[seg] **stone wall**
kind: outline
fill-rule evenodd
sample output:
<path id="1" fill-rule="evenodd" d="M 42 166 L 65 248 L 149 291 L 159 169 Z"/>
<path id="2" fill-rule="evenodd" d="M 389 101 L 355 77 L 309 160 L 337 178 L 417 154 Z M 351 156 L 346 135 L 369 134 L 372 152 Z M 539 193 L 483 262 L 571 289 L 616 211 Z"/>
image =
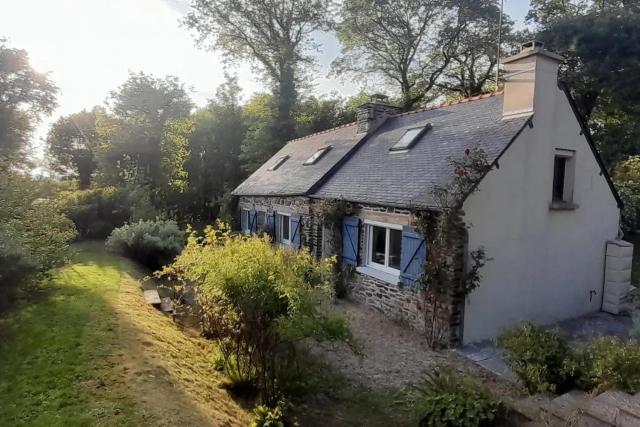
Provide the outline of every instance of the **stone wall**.
<path id="1" fill-rule="evenodd" d="M 390 283 L 355 270 L 350 281 L 350 294 L 351 298 L 375 308 L 391 319 L 407 325 L 408 327 L 422 331 L 424 330 L 424 317 L 421 304 L 422 298 L 419 290 L 406 287 L 399 283 Z M 363 222 L 367 219 L 390 223 L 408 225 L 414 221 L 410 210 L 398 208 L 363 204 L 353 205 L 354 214 L 361 218 Z M 366 253 L 365 232 L 363 227 L 360 233 L 359 265 L 364 265 Z"/>
<path id="2" fill-rule="evenodd" d="M 368 305 L 378 310 L 388 317 L 413 329 L 425 332 L 425 318 L 432 318 L 433 307 L 426 306 L 424 295 L 421 290 L 404 286 L 400 283 L 391 283 L 347 267 L 349 295 L 351 299 Z M 241 197 L 238 207 L 271 213 L 274 212 L 299 213 L 302 217 L 301 238 L 302 245 L 310 250 L 317 257 L 341 254 L 342 232 L 340 225 L 322 223 L 320 211 L 322 201 L 305 197 L 293 196 L 291 197 Z M 354 203 L 349 205 L 348 211 L 362 219 L 405 225 L 412 225 L 415 221 L 411 211 L 407 209 Z M 459 342 L 462 329 L 462 300 L 451 296 L 438 310 L 439 321 L 446 325 L 447 339 L 452 346 Z M 365 233 L 362 227 L 360 234 L 360 252 L 359 266 L 364 265 L 365 247 Z"/>
<path id="3" fill-rule="evenodd" d="M 315 201 L 307 197 L 301 196 L 277 197 L 261 196 L 244 196 L 239 198 L 238 209 L 248 209 L 269 214 L 273 214 L 273 212 L 292 213 L 298 213 L 301 217 L 301 225 L 300 229 L 301 245 L 307 248 L 316 256 L 320 256 L 322 237 L 322 227 L 318 225 L 314 215 L 314 211 L 312 207 Z"/>
<path id="4" fill-rule="evenodd" d="M 373 277 L 356 271 L 351 278 L 350 297 L 354 300 L 368 305 L 378 310 L 389 318 L 406 325 L 411 328 L 423 332 L 425 328 L 424 316 L 421 302 L 422 298 L 419 290 L 411 288 L 404 287 L 400 284 L 394 284 L 388 283 Z"/>

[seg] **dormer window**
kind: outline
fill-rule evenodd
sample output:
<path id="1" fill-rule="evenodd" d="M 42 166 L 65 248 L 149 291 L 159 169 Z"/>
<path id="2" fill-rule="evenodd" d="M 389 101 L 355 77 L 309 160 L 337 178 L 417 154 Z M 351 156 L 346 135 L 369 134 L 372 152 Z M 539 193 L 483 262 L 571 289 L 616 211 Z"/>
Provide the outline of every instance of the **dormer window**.
<path id="1" fill-rule="evenodd" d="M 318 162 L 332 147 L 331 146 L 327 146 L 319 149 L 309 158 L 302 164 L 306 166 L 308 165 L 312 165 Z"/>
<path id="2" fill-rule="evenodd" d="M 289 157 L 289 155 L 285 155 L 285 156 L 280 157 L 275 161 L 273 165 L 268 168 L 268 171 L 274 171 L 280 167 Z"/>
<path id="3" fill-rule="evenodd" d="M 427 131 L 431 129 L 431 124 L 426 124 L 425 126 L 415 127 L 407 129 L 397 143 L 390 148 L 390 151 L 404 151 L 410 149 Z"/>

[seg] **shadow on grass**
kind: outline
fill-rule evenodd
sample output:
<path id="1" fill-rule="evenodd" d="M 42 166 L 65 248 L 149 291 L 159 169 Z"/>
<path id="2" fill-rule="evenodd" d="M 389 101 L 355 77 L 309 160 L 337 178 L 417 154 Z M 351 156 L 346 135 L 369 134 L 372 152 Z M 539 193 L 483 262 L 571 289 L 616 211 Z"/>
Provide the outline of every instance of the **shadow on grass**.
<path id="1" fill-rule="evenodd" d="M 43 287 L 42 293 L 21 306 L 13 313 L 0 319 L 0 329 L 14 331 L 9 335 L 3 334 L 5 341 L 0 353 L 0 425 L 145 425 L 170 424 L 195 425 L 246 425 L 246 414 L 217 385 L 218 379 L 209 362 L 213 350 L 207 344 L 184 335 L 164 316 L 145 304 L 136 280 L 149 273 L 125 259 L 105 252 L 101 241 L 78 244 L 73 263 L 59 270 L 53 279 Z"/>

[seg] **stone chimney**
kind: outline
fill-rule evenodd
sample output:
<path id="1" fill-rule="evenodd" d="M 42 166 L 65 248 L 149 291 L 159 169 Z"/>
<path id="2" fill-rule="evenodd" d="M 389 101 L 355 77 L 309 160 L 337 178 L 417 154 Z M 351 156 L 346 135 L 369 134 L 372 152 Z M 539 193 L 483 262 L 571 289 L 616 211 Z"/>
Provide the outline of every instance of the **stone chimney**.
<path id="1" fill-rule="evenodd" d="M 388 103 L 388 97 L 381 94 L 375 94 L 370 96 L 370 101 L 357 107 L 357 115 L 358 133 L 370 133 L 376 130 L 384 121 L 388 116 L 400 113 L 401 109 Z"/>
<path id="2" fill-rule="evenodd" d="M 558 66 L 563 61 L 564 57 L 544 50 L 542 42 L 532 41 L 523 44 L 521 52 L 502 61 L 505 69 L 504 84 L 503 118 L 512 118 L 532 114 L 542 101 L 546 94 L 553 94 L 557 88 Z"/>

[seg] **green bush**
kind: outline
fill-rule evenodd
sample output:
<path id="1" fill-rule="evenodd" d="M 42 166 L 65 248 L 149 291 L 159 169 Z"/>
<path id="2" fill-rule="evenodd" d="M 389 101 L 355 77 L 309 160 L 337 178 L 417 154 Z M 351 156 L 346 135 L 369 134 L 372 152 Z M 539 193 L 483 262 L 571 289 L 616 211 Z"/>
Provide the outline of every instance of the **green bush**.
<path id="1" fill-rule="evenodd" d="M 173 261 L 176 256 L 182 251 L 186 240 L 186 233 L 180 229 L 175 221 L 151 220 L 141 221 L 124 225 L 113 230 L 107 239 L 106 245 L 109 250 L 122 254 L 143 264 L 152 269 L 156 269 Z"/>
<path id="2" fill-rule="evenodd" d="M 115 228 L 123 225 L 130 217 L 130 210 L 126 192 L 114 187 L 102 187 L 93 189 L 72 191 L 64 191 L 59 194 L 57 202 L 59 208 L 73 221 L 81 238 L 105 238 Z"/>
<path id="3" fill-rule="evenodd" d="M 624 232 L 635 232 L 640 226 L 640 185 L 637 183 L 616 181 L 615 185 L 619 195 L 623 203 L 623 208 L 621 214 L 622 218 L 621 225 Z"/>
<path id="4" fill-rule="evenodd" d="M 537 393 L 554 392 L 561 393 L 573 387 L 575 383 L 577 372 L 575 357 L 568 347 L 566 340 L 557 333 L 535 325 L 528 321 L 519 326 L 508 330 L 497 338 L 497 345 L 507 351 L 507 362 L 530 393 Z"/>
<path id="5" fill-rule="evenodd" d="M 69 243 L 75 236 L 74 224 L 60 213 L 56 206 L 48 200 L 41 197 L 42 193 L 39 183 L 27 176 L 7 171 L 0 171 L 0 308 L 4 307 L 16 294 L 20 287 L 43 276 L 51 269 L 63 264 L 70 254 Z"/>
<path id="6" fill-rule="evenodd" d="M 505 409 L 502 402 L 493 398 L 485 388 L 477 384 L 471 379 L 457 372 L 452 367 L 440 365 L 427 374 L 423 384 L 415 387 L 417 393 L 416 400 L 421 419 L 419 423 L 420 427 L 468 427 L 491 426 L 495 425 L 498 418 L 503 415 Z"/>
<path id="7" fill-rule="evenodd" d="M 640 392 L 640 344 L 634 340 L 624 342 L 617 338 L 611 337 L 602 337 L 591 342 L 582 353 L 580 358 L 582 375 L 579 382 L 582 388 L 599 392 L 610 389 L 620 390 L 633 394 Z"/>
<path id="8" fill-rule="evenodd" d="M 265 405 L 258 405 L 254 410 L 254 416 L 250 425 L 252 427 L 284 427 L 292 424 L 288 418 L 288 413 L 290 410 L 290 404 L 284 400 L 280 400 L 275 407 L 271 408 Z"/>
<path id="9" fill-rule="evenodd" d="M 239 383 L 254 383 L 259 390 L 264 403 L 274 406 L 287 387 L 286 378 L 291 376 L 290 370 L 297 360 L 295 344 L 306 338 L 318 340 L 343 340 L 349 342 L 350 336 L 343 319 L 327 315 L 320 309 L 321 303 L 331 295 L 330 284 L 331 261 L 316 261 L 307 250 L 295 251 L 271 245 L 268 237 L 247 236 L 232 234 L 226 225 L 219 223 L 217 228 L 207 227 L 202 238 L 192 234 L 185 249 L 172 266 L 166 267 L 160 276 L 168 276 L 180 282 L 187 282 L 196 286 L 197 302 L 201 309 L 201 323 L 205 336 L 217 340 L 224 362 L 224 370 Z"/>

